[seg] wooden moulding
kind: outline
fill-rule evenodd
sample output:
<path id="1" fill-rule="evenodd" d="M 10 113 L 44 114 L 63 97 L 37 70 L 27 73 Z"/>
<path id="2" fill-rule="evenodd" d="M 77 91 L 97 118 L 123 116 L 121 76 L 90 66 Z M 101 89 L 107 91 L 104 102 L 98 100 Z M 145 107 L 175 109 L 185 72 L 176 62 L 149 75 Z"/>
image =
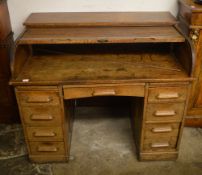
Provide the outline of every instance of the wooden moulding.
<path id="1" fill-rule="evenodd" d="M 43 156 L 45 155 L 40 156 L 36 155 L 29 155 L 29 159 L 33 162 L 40 163 L 55 162 L 65 162 L 63 161 L 67 162 L 69 159 L 69 157 L 68 156 L 58 155 L 49 155 Z"/>
<path id="2" fill-rule="evenodd" d="M 155 161 L 162 160 L 176 160 L 178 156 L 178 152 L 161 152 L 157 153 L 159 152 L 151 153 L 145 153 L 141 152 L 139 155 L 139 159 L 142 161 L 148 161 L 153 160 L 151 161 L 157 160 Z"/>

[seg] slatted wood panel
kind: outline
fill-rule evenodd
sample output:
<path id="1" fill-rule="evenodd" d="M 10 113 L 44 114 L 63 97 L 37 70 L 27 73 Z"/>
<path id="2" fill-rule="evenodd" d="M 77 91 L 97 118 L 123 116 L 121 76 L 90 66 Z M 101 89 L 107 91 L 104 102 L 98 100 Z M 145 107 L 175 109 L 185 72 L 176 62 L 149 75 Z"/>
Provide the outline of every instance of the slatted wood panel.
<path id="1" fill-rule="evenodd" d="M 58 28 L 28 29 L 17 43 L 22 44 L 64 44 L 71 43 L 69 44 L 82 43 L 129 43 L 150 42 L 184 42 L 185 40 L 183 36 L 177 32 L 174 27 L 117 27 L 93 27 L 89 28 L 85 27 L 79 28 Z"/>

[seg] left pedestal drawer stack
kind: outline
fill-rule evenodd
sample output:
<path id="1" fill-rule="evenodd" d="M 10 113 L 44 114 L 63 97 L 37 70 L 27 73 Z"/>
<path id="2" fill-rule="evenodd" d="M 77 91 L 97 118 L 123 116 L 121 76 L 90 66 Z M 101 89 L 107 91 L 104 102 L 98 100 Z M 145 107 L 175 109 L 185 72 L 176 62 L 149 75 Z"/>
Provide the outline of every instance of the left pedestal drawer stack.
<path id="1" fill-rule="evenodd" d="M 41 162 L 54 161 L 63 161 L 68 160 L 68 151 L 69 139 L 67 134 L 69 129 L 68 120 L 69 115 L 66 118 L 65 106 L 64 108 L 63 99 L 58 87 L 50 86 L 52 87 L 16 87 L 17 100 L 20 107 L 21 119 L 24 127 L 24 131 L 29 153 L 29 158 L 33 161 Z"/>

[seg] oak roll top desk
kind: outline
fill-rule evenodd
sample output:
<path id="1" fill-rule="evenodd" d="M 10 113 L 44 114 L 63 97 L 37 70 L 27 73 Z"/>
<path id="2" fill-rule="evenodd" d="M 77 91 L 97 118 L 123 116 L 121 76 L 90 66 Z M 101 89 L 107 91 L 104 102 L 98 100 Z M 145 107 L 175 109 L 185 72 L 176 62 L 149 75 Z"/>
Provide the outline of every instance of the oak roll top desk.
<path id="1" fill-rule="evenodd" d="M 99 96 L 126 96 L 131 98 L 131 120 L 139 160 L 168 160 L 177 158 L 183 126 L 190 86 L 193 80 L 192 71 L 194 64 L 194 54 L 191 44 L 176 26 L 177 22 L 169 12 L 133 12 L 79 13 L 35 13 L 30 15 L 24 24 L 26 29 L 19 38 L 16 43 L 15 57 L 11 63 L 12 77 L 10 84 L 14 85 L 30 159 L 35 162 L 68 161 L 71 136 L 72 122 L 72 117 L 74 109 L 74 99 Z"/>

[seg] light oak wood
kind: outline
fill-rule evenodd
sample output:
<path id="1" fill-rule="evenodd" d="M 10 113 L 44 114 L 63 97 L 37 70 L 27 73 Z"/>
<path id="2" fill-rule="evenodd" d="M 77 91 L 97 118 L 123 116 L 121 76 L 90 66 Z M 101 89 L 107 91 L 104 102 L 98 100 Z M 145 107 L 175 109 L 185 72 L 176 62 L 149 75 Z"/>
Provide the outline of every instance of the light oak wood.
<path id="1" fill-rule="evenodd" d="M 181 102 L 185 101 L 187 93 L 187 89 L 188 90 L 186 86 L 184 87 L 182 87 L 178 86 L 180 87 L 175 87 L 159 88 L 149 88 L 149 93 L 148 102 L 161 102 L 165 101 L 170 102 L 168 101 L 173 102 L 178 102 L 183 101 Z"/>
<path id="2" fill-rule="evenodd" d="M 162 138 L 158 139 L 160 138 L 145 139 L 144 142 L 143 150 L 149 152 L 157 152 L 170 151 L 174 151 L 176 149 L 177 141 L 177 137 L 170 137 L 166 138 Z"/>
<path id="3" fill-rule="evenodd" d="M 77 54 L 48 55 L 40 56 L 33 56 L 27 61 L 26 65 L 16 79 L 11 80 L 11 84 L 16 85 L 26 84 L 27 85 L 57 85 L 58 83 L 73 84 L 79 84 L 108 83 L 119 83 L 123 82 L 125 83 L 146 82 L 150 81 L 155 82 L 181 81 L 192 80 L 184 70 L 181 65 L 176 62 L 176 58 L 171 54 L 169 50 L 159 50 L 160 45 L 152 45 L 149 47 L 141 48 L 141 50 L 136 50 L 132 51 L 129 55 L 121 53 L 113 54 Z M 98 47 L 98 51 L 99 53 L 103 47 Z M 24 79 L 30 79 L 26 82 L 23 82 Z M 117 47 L 112 46 L 111 50 Z M 109 52 L 112 52 L 109 47 Z"/>
<path id="4" fill-rule="evenodd" d="M 19 97 L 18 97 L 21 104 L 24 105 L 31 105 L 40 104 L 47 105 L 45 104 L 50 105 L 59 105 L 60 101 L 59 103 L 59 93 L 57 92 L 45 91 L 47 92 L 39 91 L 19 91 L 18 94 Z"/>
<path id="5" fill-rule="evenodd" d="M 164 152 L 144 152 L 140 153 L 139 158 L 140 156 L 140 160 L 145 160 L 149 161 L 154 160 L 158 161 L 165 160 L 176 160 L 178 156 L 178 153 L 174 151 L 166 151 Z"/>
<path id="6" fill-rule="evenodd" d="M 116 96 L 133 96 L 144 97 L 144 88 L 145 84 L 143 83 L 138 83 L 140 84 L 126 85 L 121 85 L 121 84 L 118 86 L 113 85 L 89 86 L 74 86 L 76 87 L 70 86 L 63 86 L 64 96 L 65 99 L 72 99 L 88 97 L 99 96 L 111 96 L 109 95 Z"/>
<path id="7" fill-rule="evenodd" d="M 64 155 L 65 151 L 64 144 L 64 142 L 29 142 L 29 144 L 32 156 L 33 155 L 45 155 L 43 156 L 48 155 Z"/>
<path id="8" fill-rule="evenodd" d="M 12 63 L 12 78 L 10 82 L 15 87 L 28 149 L 30 159 L 37 162 L 67 160 L 69 155 L 72 127 L 73 108 L 75 107 L 75 99 L 90 97 L 117 96 L 128 96 L 132 103 L 132 125 L 138 154 L 140 160 L 176 159 L 178 152 L 183 126 L 183 118 L 187 105 L 190 84 L 194 79 L 193 68 L 195 64 L 193 49 L 190 43 L 178 27 L 169 13 L 158 13 L 158 17 L 153 13 L 47 13 L 39 19 L 39 14 L 32 14 L 25 23 L 26 30 L 18 40 L 14 59 Z M 84 19 L 82 15 L 95 15 Z M 58 19 L 51 18 L 51 15 Z"/>
<path id="9" fill-rule="evenodd" d="M 178 137 L 180 127 L 180 123 L 156 123 L 154 124 L 146 124 L 145 127 L 145 136 L 144 138 L 146 139 L 153 138 L 151 139 L 156 138 L 158 139 L 163 138 L 176 137 Z"/>
<path id="10" fill-rule="evenodd" d="M 184 109 L 185 111 L 185 103 L 172 103 L 168 102 L 170 103 L 163 103 L 155 104 L 157 103 L 151 104 L 147 104 L 146 114 L 146 122 L 180 122 L 182 120 Z"/>
<path id="11" fill-rule="evenodd" d="M 63 141 L 63 135 L 62 128 L 60 127 L 52 127 L 54 126 L 48 127 L 35 127 L 31 126 L 33 127 L 26 127 L 27 137 L 28 135 L 28 140 L 33 141 Z"/>

